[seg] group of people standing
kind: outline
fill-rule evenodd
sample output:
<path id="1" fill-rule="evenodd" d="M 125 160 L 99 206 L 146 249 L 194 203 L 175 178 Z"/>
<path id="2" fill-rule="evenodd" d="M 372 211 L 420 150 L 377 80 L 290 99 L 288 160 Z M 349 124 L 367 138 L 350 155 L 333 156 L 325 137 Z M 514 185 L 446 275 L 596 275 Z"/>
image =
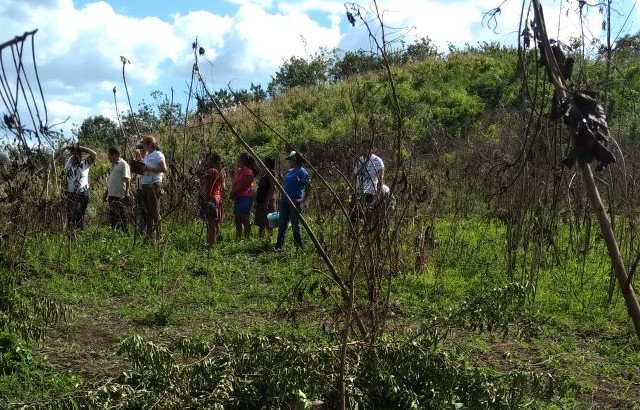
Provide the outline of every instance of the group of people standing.
<path id="1" fill-rule="evenodd" d="M 132 176 L 130 166 L 122 157 L 118 149 L 114 147 L 108 148 L 108 158 L 111 164 L 106 190 L 103 195 L 103 200 L 109 205 L 109 218 L 112 228 L 128 231 L 129 219 L 128 210 L 132 201 L 136 201 L 141 224 L 148 238 L 162 239 L 160 204 L 163 176 L 167 169 L 166 161 L 153 136 L 143 137 L 135 152 L 137 165 L 135 171 L 140 175 L 137 179 L 138 189 L 134 200 L 132 192 Z M 89 198 L 89 170 L 97 158 L 97 153 L 87 147 L 76 145 L 66 145 L 57 150 L 53 156 L 57 158 L 67 151 L 71 154 L 64 165 L 64 186 L 66 198 L 67 227 L 70 236 L 75 236 L 76 232 L 84 227 L 84 220 Z"/>
<path id="2" fill-rule="evenodd" d="M 270 157 L 264 159 L 265 171 L 260 174 L 253 157 L 246 153 L 239 154 L 237 160 L 229 196 L 233 203 L 236 240 L 250 237 L 251 225 L 250 215 L 253 209 L 259 238 L 270 237 L 272 232 L 268 217 L 277 211 L 277 237 L 273 250 L 278 253 L 283 251 L 287 227 L 291 226 L 295 248 L 300 248 L 304 246 L 299 223 L 310 193 L 311 183 L 308 171 L 304 167 L 306 160 L 299 152 L 291 151 L 286 157 L 289 167 L 281 178 L 281 188 L 287 194 L 278 196 L 277 182 L 280 178 L 277 169 L 277 159 Z M 134 196 L 132 192 L 132 174 L 130 166 L 121 156 L 117 148 L 109 147 L 108 158 L 112 165 L 103 199 L 109 206 L 109 219 L 112 227 L 128 231 L 129 222 L 128 211 L 132 202 L 136 202 L 141 226 L 148 238 L 162 239 L 162 221 L 160 209 L 163 176 L 168 170 L 165 158 L 153 136 L 146 136 L 140 142 L 135 152 L 135 159 L 132 163 L 134 174 L 140 175 L 137 179 L 138 188 Z M 196 167 L 195 172 L 200 181 L 200 214 L 206 224 L 207 230 L 205 246 L 209 247 L 221 240 L 220 225 L 224 218 L 223 200 L 227 181 L 220 154 L 208 152 Z M 86 147 L 67 145 L 55 152 L 56 158 L 67 150 L 71 154 L 64 167 L 68 230 L 73 233 L 84 226 L 84 217 L 89 199 L 89 170 L 97 158 L 96 152 Z M 372 153 L 372 141 L 364 141 L 360 147 L 360 155 L 353 170 L 355 181 L 356 194 L 351 202 L 351 219 L 358 218 L 356 210 L 358 203 L 367 206 L 386 193 L 384 182 L 384 164 L 381 158 Z"/>
<path id="3" fill-rule="evenodd" d="M 303 245 L 299 224 L 299 215 L 302 211 L 310 191 L 310 180 L 308 172 L 304 167 L 305 160 L 301 154 L 293 151 L 285 158 L 289 161 L 289 168 L 281 180 L 284 190 L 291 199 L 296 209 L 292 209 L 284 194 L 278 202 L 278 190 L 275 182 L 279 178 L 275 158 L 268 157 L 263 160 L 267 170 L 260 175 L 254 160 L 248 153 L 241 153 L 237 160 L 230 195 L 233 205 L 236 239 L 249 238 L 251 230 L 251 221 L 250 216 L 253 209 L 255 217 L 254 223 L 259 229 L 258 234 L 259 238 L 270 237 L 272 230 L 268 220 L 268 215 L 278 211 L 278 233 L 274 251 L 282 252 L 287 228 L 290 222 L 292 228 L 295 246 L 302 249 Z M 196 169 L 196 173 L 200 177 L 201 185 L 200 212 L 207 225 L 207 236 L 206 247 L 221 239 L 219 225 L 224 216 L 222 200 L 226 183 L 226 176 L 221 166 L 221 160 L 219 154 L 211 153 L 205 156 Z M 254 187 L 257 179 L 257 188 L 254 196 Z"/>

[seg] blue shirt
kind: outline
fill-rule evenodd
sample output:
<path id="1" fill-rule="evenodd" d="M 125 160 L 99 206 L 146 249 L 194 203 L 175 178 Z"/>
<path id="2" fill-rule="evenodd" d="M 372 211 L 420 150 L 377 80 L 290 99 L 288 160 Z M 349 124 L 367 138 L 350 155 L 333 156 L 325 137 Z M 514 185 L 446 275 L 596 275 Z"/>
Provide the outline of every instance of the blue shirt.
<path id="1" fill-rule="evenodd" d="M 292 168 L 287 171 L 283 178 L 283 187 L 286 193 L 290 196 L 293 201 L 298 200 L 304 197 L 305 188 L 309 181 L 309 175 L 306 169 L 302 166 L 297 168 Z"/>

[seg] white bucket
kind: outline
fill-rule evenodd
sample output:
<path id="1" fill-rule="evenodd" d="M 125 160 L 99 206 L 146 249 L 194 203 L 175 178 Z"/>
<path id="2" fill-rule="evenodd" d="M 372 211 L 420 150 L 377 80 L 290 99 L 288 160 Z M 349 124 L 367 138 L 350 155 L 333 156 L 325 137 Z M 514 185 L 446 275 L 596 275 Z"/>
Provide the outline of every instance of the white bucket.
<path id="1" fill-rule="evenodd" d="M 268 225 L 270 228 L 274 228 L 278 227 L 279 223 L 279 212 L 278 211 L 267 214 L 267 219 Z"/>

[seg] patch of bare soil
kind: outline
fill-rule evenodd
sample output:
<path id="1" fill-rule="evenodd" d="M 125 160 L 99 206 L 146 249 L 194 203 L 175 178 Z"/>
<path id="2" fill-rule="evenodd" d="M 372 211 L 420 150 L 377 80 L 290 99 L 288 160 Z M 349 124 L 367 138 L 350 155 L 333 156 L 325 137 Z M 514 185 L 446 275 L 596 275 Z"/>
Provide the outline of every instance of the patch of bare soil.
<path id="1" fill-rule="evenodd" d="M 126 370 L 130 369 L 130 364 L 122 357 L 117 354 L 117 349 L 120 342 L 130 335 L 137 334 L 148 340 L 158 343 L 166 342 L 177 337 L 208 331 L 224 323 L 233 323 L 236 327 L 248 329 L 250 326 L 262 323 L 273 323 L 277 318 L 248 313 L 238 315 L 238 312 L 229 313 L 234 319 L 220 321 L 208 319 L 204 312 L 200 315 L 195 315 L 182 325 L 156 326 L 143 326 L 120 316 L 116 310 L 102 312 L 98 314 L 92 311 L 76 312 L 67 324 L 60 325 L 48 331 L 44 340 L 35 346 L 34 352 L 61 371 L 70 371 L 79 375 L 89 383 L 97 382 L 116 377 Z M 118 305 L 125 302 L 118 300 L 113 305 Z"/>
<path id="2" fill-rule="evenodd" d="M 50 330 L 45 339 L 36 347 L 35 352 L 42 356 L 55 367 L 64 371 L 71 371 L 80 375 L 88 382 L 92 382 L 116 376 L 125 369 L 125 365 L 116 354 L 117 345 L 128 332 L 126 323 L 121 320 L 108 317 L 93 317 L 85 316 L 64 327 L 60 327 Z"/>
<path id="3" fill-rule="evenodd" d="M 582 403 L 587 404 L 589 409 L 597 410 L 602 409 L 627 409 L 631 410 L 640 408 L 640 391 L 637 384 L 634 389 L 626 392 L 627 397 L 622 397 L 623 389 L 620 383 L 615 383 L 609 380 L 600 380 L 598 386 L 589 392 L 582 393 L 578 396 L 578 400 Z"/>
<path id="4" fill-rule="evenodd" d="M 615 365 L 615 371 L 610 370 L 612 365 L 603 356 L 589 357 L 589 353 L 585 352 L 583 356 L 585 363 L 603 361 L 602 366 L 596 366 L 596 374 L 583 374 L 578 377 L 596 386 L 588 391 L 580 391 L 576 398 L 578 402 L 590 409 L 640 409 L 640 378 L 637 374 L 637 367 L 630 364 L 620 363 Z M 502 371 L 508 371 L 525 366 L 534 371 L 542 373 L 548 372 L 555 373 L 560 363 L 564 363 L 566 358 L 576 352 L 561 352 L 554 355 L 545 357 L 536 346 L 530 343 L 515 341 L 492 341 L 486 349 L 473 351 L 472 360 L 478 364 L 484 364 L 498 369 Z M 578 366 L 577 373 L 581 370 L 579 363 L 574 362 L 566 366 Z"/>

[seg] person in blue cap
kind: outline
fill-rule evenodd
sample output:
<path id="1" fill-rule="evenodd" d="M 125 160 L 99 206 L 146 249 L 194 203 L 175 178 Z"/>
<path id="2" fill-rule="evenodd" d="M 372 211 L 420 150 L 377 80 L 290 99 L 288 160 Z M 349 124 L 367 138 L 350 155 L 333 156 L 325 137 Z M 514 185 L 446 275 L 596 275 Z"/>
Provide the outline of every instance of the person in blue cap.
<path id="1" fill-rule="evenodd" d="M 286 158 L 289 161 L 290 167 L 283 177 L 283 186 L 284 190 L 291 199 L 300 213 L 302 213 L 310 191 L 310 180 L 308 172 L 303 165 L 305 162 L 304 157 L 296 151 L 291 151 Z M 297 248 L 302 249 L 303 245 L 299 224 L 299 218 L 298 214 L 287 201 L 286 197 L 282 196 L 279 205 L 279 225 L 277 239 L 274 249 L 275 252 L 282 252 L 288 223 L 291 222 L 294 243 Z"/>

